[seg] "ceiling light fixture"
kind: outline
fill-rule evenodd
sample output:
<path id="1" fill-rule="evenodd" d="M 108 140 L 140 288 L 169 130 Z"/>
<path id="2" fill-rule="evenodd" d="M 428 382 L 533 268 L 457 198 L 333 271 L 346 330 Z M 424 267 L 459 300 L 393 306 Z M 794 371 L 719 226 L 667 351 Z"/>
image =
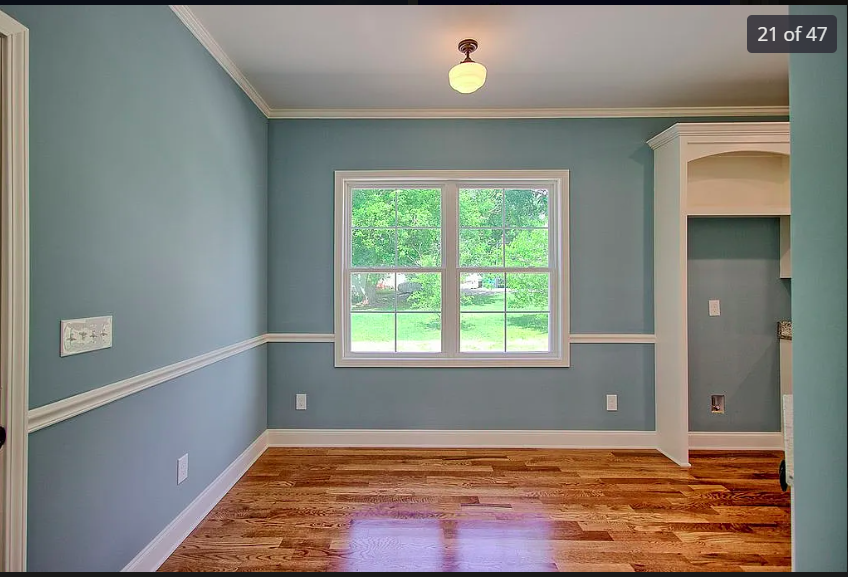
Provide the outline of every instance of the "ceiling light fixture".
<path id="1" fill-rule="evenodd" d="M 470 53 L 474 51 L 478 48 L 478 44 L 476 40 L 472 39 L 465 39 L 459 42 L 458 47 L 459 51 L 465 54 L 465 59 L 460 63 L 454 66 L 449 73 L 449 81 L 452 88 L 461 93 L 466 94 L 474 92 L 485 84 L 487 70 L 483 65 L 474 61 L 470 57 Z"/>

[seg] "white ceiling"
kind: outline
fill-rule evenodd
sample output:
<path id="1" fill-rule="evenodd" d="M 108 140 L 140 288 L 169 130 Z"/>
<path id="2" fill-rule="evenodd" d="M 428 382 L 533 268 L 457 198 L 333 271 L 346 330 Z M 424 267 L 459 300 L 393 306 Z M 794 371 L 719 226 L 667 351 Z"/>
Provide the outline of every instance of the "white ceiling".
<path id="1" fill-rule="evenodd" d="M 594 108 L 760 106 L 788 104 L 788 59 L 786 54 L 749 54 L 746 43 L 746 17 L 750 14 L 787 14 L 787 5 L 661 6 L 407 6 L 192 5 L 188 7 L 272 109 Z M 472 57 L 488 67 L 487 84 L 476 93 L 464 96 L 449 88 L 447 71 L 462 58 L 455 45 L 466 36 L 478 39 L 480 46 Z"/>

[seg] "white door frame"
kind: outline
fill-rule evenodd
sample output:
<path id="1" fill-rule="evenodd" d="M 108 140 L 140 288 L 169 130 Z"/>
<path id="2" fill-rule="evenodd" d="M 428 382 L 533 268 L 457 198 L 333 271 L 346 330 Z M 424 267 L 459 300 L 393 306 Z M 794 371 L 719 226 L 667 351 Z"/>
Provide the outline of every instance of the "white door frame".
<path id="1" fill-rule="evenodd" d="M 0 10 L 0 41 L 3 45 L 1 52 L 3 60 L 0 87 L 2 138 L 0 145 L 0 189 L 2 196 L 0 203 L 0 322 L 0 421 L 7 429 L 7 440 L 0 456 L 2 464 L 2 514 L 0 518 L 0 557 L 3 571 L 24 571 L 26 567 L 27 483 L 28 434 L 27 430 L 29 347 L 29 173 L 28 128 L 29 110 L 29 32 L 27 28 Z"/>

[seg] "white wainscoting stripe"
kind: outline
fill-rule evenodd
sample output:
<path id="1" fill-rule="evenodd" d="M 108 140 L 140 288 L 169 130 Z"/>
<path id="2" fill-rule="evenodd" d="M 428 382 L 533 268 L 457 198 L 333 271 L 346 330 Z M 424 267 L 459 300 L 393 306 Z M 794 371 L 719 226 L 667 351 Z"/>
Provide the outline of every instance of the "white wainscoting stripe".
<path id="1" fill-rule="evenodd" d="M 625 118 L 648 117 L 726 117 L 749 116 L 787 116 L 789 112 L 788 106 L 736 106 L 734 107 L 650 107 L 636 108 L 632 107 L 620 108 L 469 108 L 451 109 L 425 108 L 403 109 L 331 108 L 313 109 L 298 108 L 290 109 L 272 109 L 268 111 L 269 118 L 276 119 L 308 118 L 315 119 L 343 119 L 347 118 L 370 119 L 413 119 L 420 118 L 439 119 L 462 118 L 476 119 L 485 118 Z"/>
<path id="2" fill-rule="evenodd" d="M 33 432 L 157 385 L 230 357 L 265 343 L 267 335 L 262 335 L 139 375 L 30 410 L 28 414 L 28 432 Z"/>
<path id="3" fill-rule="evenodd" d="M 191 532 L 226 494 L 267 448 L 267 431 L 265 431 L 239 456 L 136 556 L 121 571 L 126 572 L 155 572 Z"/>
<path id="4" fill-rule="evenodd" d="M 592 343 L 605 344 L 633 344 L 656 343 L 656 336 L 653 334 L 601 334 L 590 333 L 586 334 L 570 334 L 570 342 L 573 344 L 588 344 Z"/>
<path id="5" fill-rule="evenodd" d="M 710 450 L 784 450 L 784 441 L 782 432 L 689 432 L 689 446 L 691 450 L 703 449 Z"/>
<path id="6" fill-rule="evenodd" d="M 335 339 L 334 333 L 268 333 L 192 358 L 54 402 L 28 411 L 28 432 L 31 433 L 154 386 L 158 385 L 193 371 L 266 343 L 333 343 Z M 655 343 L 655 336 L 650 334 L 572 334 L 569 342 L 576 344 L 598 343 L 603 344 Z"/>
<path id="7" fill-rule="evenodd" d="M 266 335 L 267 342 L 272 343 L 286 343 L 295 342 L 318 343 L 335 342 L 335 334 L 304 333 L 270 333 Z"/>
<path id="8" fill-rule="evenodd" d="M 270 108 L 266 102 L 241 71 L 202 24 L 193 13 L 187 5 L 169 5 L 174 13 L 227 73 L 231 76 L 236 83 L 254 103 L 265 116 L 269 118 Z"/>
<path id="9" fill-rule="evenodd" d="M 394 430 L 356 429 L 268 429 L 268 447 L 395 447 L 428 448 L 561 448 L 634 449 L 656 449 L 656 433 L 652 431 L 589 431 L 555 430 L 420 430 L 398 429 Z"/>

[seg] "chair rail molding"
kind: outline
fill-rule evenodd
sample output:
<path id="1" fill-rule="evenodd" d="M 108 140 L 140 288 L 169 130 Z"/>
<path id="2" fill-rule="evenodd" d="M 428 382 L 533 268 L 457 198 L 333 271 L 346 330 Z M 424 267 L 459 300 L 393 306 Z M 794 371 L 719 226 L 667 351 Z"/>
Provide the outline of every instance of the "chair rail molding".
<path id="1" fill-rule="evenodd" d="M 264 334 L 207 353 L 82 393 L 30 410 L 28 429 L 30 433 L 44 428 L 160 384 L 264 344 L 267 340 Z"/>

